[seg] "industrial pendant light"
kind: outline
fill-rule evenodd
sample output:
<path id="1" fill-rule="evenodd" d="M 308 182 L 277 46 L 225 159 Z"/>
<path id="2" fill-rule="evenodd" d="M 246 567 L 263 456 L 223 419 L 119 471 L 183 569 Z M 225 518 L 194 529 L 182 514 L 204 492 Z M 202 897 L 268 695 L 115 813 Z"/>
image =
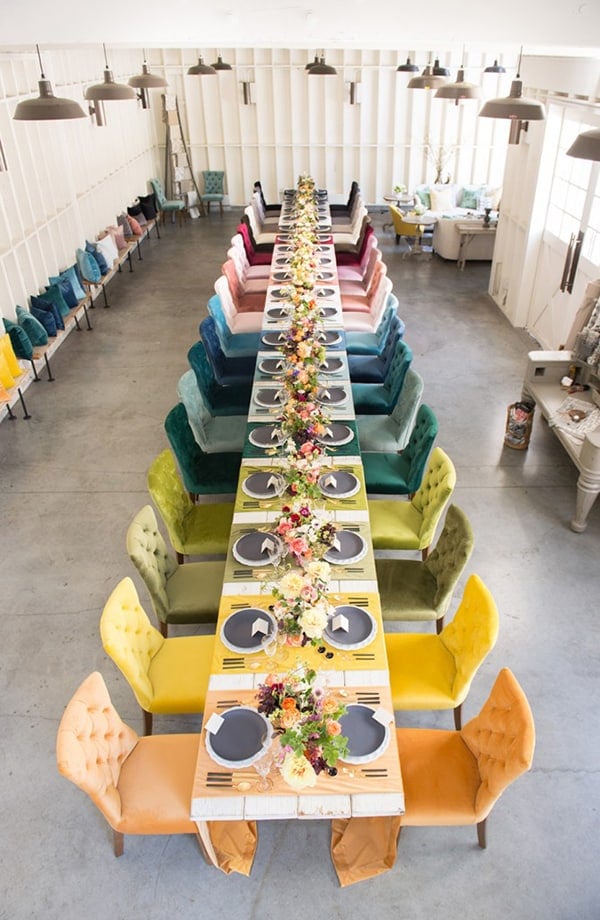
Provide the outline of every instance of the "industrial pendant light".
<path id="1" fill-rule="evenodd" d="M 112 101 L 131 100 L 137 98 L 134 90 L 130 85 L 115 82 L 112 71 L 109 68 L 106 51 L 106 46 L 103 44 L 105 60 L 105 68 L 103 74 L 104 78 L 102 83 L 92 85 L 86 89 L 84 96 L 86 100 L 93 101 Z"/>
<path id="2" fill-rule="evenodd" d="M 315 53 L 314 60 L 309 62 L 305 65 L 305 69 L 306 71 L 310 71 L 313 67 L 319 64 L 319 55 Z"/>
<path id="3" fill-rule="evenodd" d="M 193 76 L 216 75 L 217 72 L 215 68 L 205 63 L 202 55 L 199 55 L 198 64 L 191 66 L 186 73 Z"/>
<path id="4" fill-rule="evenodd" d="M 464 74 L 464 62 L 465 50 L 463 46 L 463 60 L 457 74 L 456 82 L 445 84 L 438 89 L 435 95 L 436 98 L 448 99 L 454 101 L 455 105 L 458 105 L 460 100 L 475 99 L 480 97 L 480 88 L 478 85 L 465 81 Z"/>
<path id="5" fill-rule="evenodd" d="M 233 66 L 223 61 L 222 56 L 218 54 L 216 62 L 211 65 L 215 71 L 231 71 Z"/>
<path id="6" fill-rule="evenodd" d="M 535 100 L 522 97 L 522 81 L 520 77 L 520 71 L 522 52 L 521 47 L 516 77 L 512 82 L 509 96 L 488 100 L 484 105 L 479 113 L 479 117 L 487 117 L 511 120 L 515 124 L 511 129 L 509 143 L 518 143 L 521 129 L 527 121 L 545 120 L 545 110 L 543 105 Z"/>
<path id="7" fill-rule="evenodd" d="M 407 72 L 414 73 L 418 72 L 418 66 L 411 62 L 410 56 L 407 56 L 405 63 L 398 66 L 397 68 L 397 72 Z"/>
<path id="8" fill-rule="evenodd" d="M 432 89 L 436 89 L 443 85 L 446 81 L 445 76 L 433 74 L 431 65 L 429 62 L 420 75 L 412 78 L 407 84 L 407 88 L 412 89 L 424 89 L 428 90 Z"/>
<path id="9" fill-rule="evenodd" d="M 493 65 L 489 65 L 484 69 L 484 73 L 488 73 L 501 74 L 506 73 L 506 69 L 503 66 L 499 64 L 497 59 L 494 59 Z"/>
<path id="10" fill-rule="evenodd" d="M 567 152 L 568 156 L 595 161 L 600 161 L 600 129 L 594 129 L 580 133 Z"/>
<path id="11" fill-rule="evenodd" d="M 435 76 L 450 76 L 450 71 L 448 68 L 440 66 L 439 58 L 435 57 L 434 64 L 432 70 L 432 74 Z"/>
<path id="12" fill-rule="evenodd" d="M 38 58 L 41 78 L 38 82 L 39 92 L 38 97 L 21 101 L 17 106 L 13 116 L 14 120 L 30 121 L 71 119 L 85 117 L 86 113 L 75 100 L 55 96 L 51 82 L 46 79 L 43 69 L 39 45 L 35 44 Z"/>
<path id="13" fill-rule="evenodd" d="M 332 66 L 326 64 L 324 53 L 323 51 L 317 62 L 310 67 L 307 72 L 310 75 L 337 75 L 337 70 Z"/>
<path id="14" fill-rule="evenodd" d="M 138 97 L 142 103 L 142 107 L 146 109 L 150 107 L 150 100 L 148 90 L 154 88 L 163 88 L 167 86 L 167 81 L 163 77 L 150 73 L 146 59 L 146 53 L 144 49 L 144 59 L 141 74 L 131 77 L 128 82 L 131 87 L 140 90 Z"/>

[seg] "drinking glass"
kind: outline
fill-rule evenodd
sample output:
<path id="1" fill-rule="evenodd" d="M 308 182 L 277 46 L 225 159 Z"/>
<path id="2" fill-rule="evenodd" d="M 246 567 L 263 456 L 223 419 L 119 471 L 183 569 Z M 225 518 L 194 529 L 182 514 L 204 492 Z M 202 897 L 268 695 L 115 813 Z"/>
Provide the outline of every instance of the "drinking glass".
<path id="1" fill-rule="evenodd" d="M 269 775 L 273 762 L 273 753 L 270 748 L 259 760 L 255 761 L 253 765 L 260 778 L 256 788 L 260 792 L 264 792 L 268 791 L 272 788 L 273 783 Z"/>

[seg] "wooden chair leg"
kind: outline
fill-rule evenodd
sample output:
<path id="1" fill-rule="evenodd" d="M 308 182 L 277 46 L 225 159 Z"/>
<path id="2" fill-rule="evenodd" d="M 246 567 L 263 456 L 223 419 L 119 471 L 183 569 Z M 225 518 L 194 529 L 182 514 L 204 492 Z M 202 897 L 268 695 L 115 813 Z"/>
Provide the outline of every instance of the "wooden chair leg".
<path id="1" fill-rule="evenodd" d="M 168 636 L 168 623 L 161 621 L 160 620 L 159 625 L 160 631 L 163 637 L 167 638 Z"/>
<path id="2" fill-rule="evenodd" d="M 152 713 L 151 713 L 143 709 L 144 721 L 144 735 L 149 736 L 147 735 L 152 735 L 153 719 Z"/>
<path id="3" fill-rule="evenodd" d="M 477 824 L 478 843 L 481 848 L 485 849 L 487 845 L 486 830 L 486 823 L 487 819 L 482 819 L 484 820 Z"/>
<path id="4" fill-rule="evenodd" d="M 119 857 L 123 855 L 124 849 L 124 834 L 113 829 L 113 848 L 115 857 Z"/>
<path id="5" fill-rule="evenodd" d="M 461 704 L 454 708 L 454 720 L 455 728 L 458 732 L 461 728 L 461 723 L 462 721 L 461 716 L 462 704 Z"/>
<path id="6" fill-rule="evenodd" d="M 444 622 L 444 617 L 441 617 L 436 620 L 436 632 L 439 636 L 443 628 Z"/>
<path id="7" fill-rule="evenodd" d="M 176 552 L 176 554 L 177 560 L 179 564 L 184 564 L 185 560 L 185 555 L 179 552 Z"/>
<path id="8" fill-rule="evenodd" d="M 429 550 L 429 546 L 422 549 L 422 561 L 424 561 L 428 558 Z"/>
<path id="9" fill-rule="evenodd" d="M 220 211 L 220 216 L 223 216 L 223 206 L 222 201 L 219 201 Z"/>

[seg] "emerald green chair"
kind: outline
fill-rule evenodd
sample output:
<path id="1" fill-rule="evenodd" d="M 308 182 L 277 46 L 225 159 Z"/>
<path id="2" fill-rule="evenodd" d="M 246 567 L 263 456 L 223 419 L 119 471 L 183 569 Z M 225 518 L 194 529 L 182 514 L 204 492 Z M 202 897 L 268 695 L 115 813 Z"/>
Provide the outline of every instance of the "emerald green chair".
<path id="1" fill-rule="evenodd" d="M 403 450 L 406 446 L 415 422 L 416 416 L 421 400 L 424 388 L 423 378 L 410 366 L 407 371 L 398 399 L 390 415 L 358 415 L 356 419 L 359 435 L 359 442 L 362 452 L 390 452 Z"/>
<path id="2" fill-rule="evenodd" d="M 207 355 L 205 346 L 202 341 L 198 341 L 190 349 L 187 356 L 191 367 L 195 374 L 198 386 L 210 411 L 211 415 L 222 415 L 226 416 L 239 415 L 247 415 L 249 410 L 251 390 L 251 381 L 244 384 L 220 385 L 216 378 Z"/>
<path id="3" fill-rule="evenodd" d="M 195 440 L 206 454 L 241 454 L 244 448 L 247 424 L 247 414 L 232 416 L 212 416 L 198 385 L 194 372 L 190 369 L 178 380 L 177 391 L 178 395 L 186 410 L 189 424 Z"/>
<path id="4" fill-rule="evenodd" d="M 168 551 L 158 527 L 154 511 L 150 505 L 145 505 L 134 517 L 127 531 L 126 545 L 129 556 L 145 584 L 162 634 L 167 637 L 169 624 L 216 623 L 225 572 L 225 563 L 221 561 L 203 561 L 180 565 Z"/>
<path id="5" fill-rule="evenodd" d="M 149 491 L 163 521 L 172 545 L 176 552 L 178 562 L 183 563 L 186 555 L 226 555 L 233 516 L 234 503 L 218 503 L 194 504 L 185 489 L 179 476 L 174 456 L 170 449 L 166 449 L 157 456 L 148 470 L 147 483 Z"/>
<path id="6" fill-rule="evenodd" d="M 387 375 L 383 383 L 352 383 L 351 385 L 355 414 L 390 414 L 393 410 L 402 389 L 404 379 L 412 359 L 412 349 L 400 338 L 396 343 L 395 352 L 389 366 Z"/>
<path id="7" fill-rule="evenodd" d="M 421 485 L 410 501 L 392 500 L 372 500 L 368 501 L 373 545 L 374 549 L 396 550 L 421 550 L 423 560 L 426 559 L 439 521 L 456 484 L 456 470 L 451 460 L 441 448 L 435 447 L 431 453 L 426 472 Z"/>
<path id="8" fill-rule="evenodd" d="M 188 417 L 186 407 L 180 402 L 168 412 L 164 422 L 165 431 L 180 468 L 183 481 L 192 501 L 199 495 L 231 494 L 236 492 L 242 455 L 240 450 L 236 452 L 205 452 L 195 439 Z"/>
<path id="9" fill-rule="evenodd" d="M 448 509 L 443 528 L 434 548 L 425 561 L 420 560 L 379 558 L 375 561 L 383 621 L 435 621 L 437 633 L 441 631 L 445 614 L 449 606 L 453 593 L 471 555 L 474 541 L 472 529 L 467 515 L 455 504 L 451 504 Z"/>
<path id="10" fill-rule="evenodd" d="M 219 204 L 220 214 L 223 215 L 224 183 L 224 171 L 210 170 L 204 170 L 202 173 L 204 185 L 204 190 L 200 197 L 202 201 L 207 207 L 207 211 L 210 212 L 210 205 L 214 202 Z"/>
<path id="11" fill-rule="evenodd" d="M 427 405 L 422 404 L 418 411 L 413 430 L 405 450 L 400 453 L 362 453 L 362 457 L 367 493 L 413 495 L 420 486 L 423 478 L 425 466 L 438 432 L 438 424 L 435 414 Z"/>

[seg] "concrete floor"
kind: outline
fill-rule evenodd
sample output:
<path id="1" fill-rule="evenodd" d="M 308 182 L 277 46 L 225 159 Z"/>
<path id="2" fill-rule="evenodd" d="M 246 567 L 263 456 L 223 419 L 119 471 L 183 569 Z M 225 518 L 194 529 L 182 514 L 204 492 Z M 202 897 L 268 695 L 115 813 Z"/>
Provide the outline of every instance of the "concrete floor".
<path id="1" fill-rule="evenodd" d="M 36 384 L 27 392 L 32 419 L 0 424 L 0 589 L 5 627 L 0 657 L 2 825 L 0 919 L 59 918 L 66 920 L 185 918 L 358 918 L 497 920 L 580 920 L 600 917 L 598 854 L 599 753 L 598 748 L 598 553 L 600 545 L 600 504 L 592 511 L 587 532 L 578 536 L 567 527 L 574 506 L 576 471 L 539 417 L 527 453 L 502 449 L 506 407 L 519 396 L 529 338 L 510 327 L 486 295 L 489 264 L 470 263 L 464 272 L 440 260 L 401 259 L 390 234 L 380 233 L 383 216 L 374 217 L 418 371 L 425 378 L 425 398 L 441 422 L 438 442 L 453 458 L 459 475 L 455 498 L 472 520 L 477 544 L 468 570 L 478 572 L 496 596 L 501 618 L 499 641 L 477 676 L 463 712 L 465 720 L 478 711 L 500 667 L 510 665 L 528 695 L 537 724 L 537 746 L 533 769 L 506 792 L 488 822 L 488 850 L 478 850 L 474 828 L 408 828 L 402 835 L 396 867 L 378 879 L 340 891 L 328 854 L 328 822 L 263 822 L 252 878 L 226 877 L 203 863 L 194 837 L 127 838 L 124 858 L 113 859 L 109 829 L 86 796 L 56 773 L 54 736 L 65 704 L 86 674 L 99 668 L 122 717 L 141 731 L 141 718 L 131 692 L 102 650 L 97 623 L 106 597 L 122 576 L 135 574 L 124 549 L 125 532 L 132 515 L 148 500 L 144 474 L 153 457 L 167 444 L 162 421 L 176 400 L 176 387 L 239 215 L 231 213 L 189 223 L 183 230 L 172 224 L 146 248 L 146 259 L 111 283 L 112 308 L 93 311 L 94 332 L 73 333 L 52 361 L 57 382 Z M 401 714 L 398 723 L 451 727 L 450 714 Z M 156 718 L 156 731 L 197 730 L 199 719 Z"/>

